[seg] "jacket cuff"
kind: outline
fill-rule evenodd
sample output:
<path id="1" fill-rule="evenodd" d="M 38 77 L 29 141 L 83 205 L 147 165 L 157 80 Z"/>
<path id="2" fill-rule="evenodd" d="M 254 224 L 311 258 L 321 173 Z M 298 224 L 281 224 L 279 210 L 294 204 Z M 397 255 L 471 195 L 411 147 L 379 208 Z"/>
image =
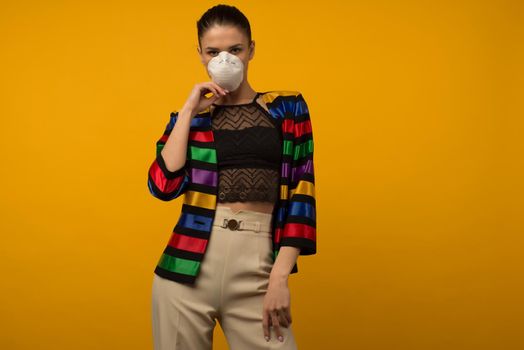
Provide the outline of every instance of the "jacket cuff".
<path id="1" fill-rule="evenodd" d="M 184 166 L 181 168 L 174 171 L 171 171 L 167 169 L 165 162 L 162 156 L 161 152 L 158 152 L 156 159 L 159 166 L 159 167 L 164 175 L 167 179 L 173 179 L 185 174 L 186 167 Z"/>
<path id="2" fill-rule="evenodd" d="M 306 238 L 298 237 L 283 237 L 280 243 L 280 247 L 285 246 L 290 246 L 295 247 L 300 249 L 299 255 L 312 255 L 316 253 L 316 242 Z"/>

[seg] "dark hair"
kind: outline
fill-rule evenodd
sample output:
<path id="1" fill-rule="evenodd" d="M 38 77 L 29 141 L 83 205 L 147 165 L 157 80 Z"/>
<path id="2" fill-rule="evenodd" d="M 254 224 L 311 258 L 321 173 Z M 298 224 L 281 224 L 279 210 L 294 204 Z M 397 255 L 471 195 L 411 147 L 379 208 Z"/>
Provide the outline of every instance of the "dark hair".
<path id="1" fill-rule="evenodd" d="M 207 10 L 197 22 L 198 42 L 201 47 L 201 39 L 207 30 L 214 25 L 231 25 L 236 26 L 245 33 L 248 38 L 248 43 L 251 43 L 251 30 L 249 22 L 247 18 L 239 9 L 234 6 L 219 4 Z"/>

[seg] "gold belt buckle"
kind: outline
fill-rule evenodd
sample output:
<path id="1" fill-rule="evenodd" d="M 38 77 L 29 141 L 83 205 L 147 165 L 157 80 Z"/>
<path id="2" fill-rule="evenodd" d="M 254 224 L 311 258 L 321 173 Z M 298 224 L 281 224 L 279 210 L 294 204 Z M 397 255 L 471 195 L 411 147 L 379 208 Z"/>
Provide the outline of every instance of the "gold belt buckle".
<path id="1" fill-rule="evenodd" d="M 226 219 L 228 218 L 224 219 L 224 222 L 222 226 L 224 228 L 228 228 L 231 230 L 238 230 L 240 225 L 240 222 L 242 221 L 238 221 L 235 219 Z"/>

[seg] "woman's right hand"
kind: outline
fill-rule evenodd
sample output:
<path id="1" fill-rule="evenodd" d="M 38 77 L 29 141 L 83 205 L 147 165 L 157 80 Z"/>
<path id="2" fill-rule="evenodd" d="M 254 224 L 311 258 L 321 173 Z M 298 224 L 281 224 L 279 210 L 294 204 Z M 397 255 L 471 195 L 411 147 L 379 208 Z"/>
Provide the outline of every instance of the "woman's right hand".
<path id="1" fill-rule="evenodd" d="M 204 110 L 221 98 L 230 92 L 212 81 L 207 82 L 197 83 L 192 90 L 190 94 L 183 107 L 191 112 L 192 117 Z M 210 92 L 214 94 L 209 98 L 204 95 Z"/>

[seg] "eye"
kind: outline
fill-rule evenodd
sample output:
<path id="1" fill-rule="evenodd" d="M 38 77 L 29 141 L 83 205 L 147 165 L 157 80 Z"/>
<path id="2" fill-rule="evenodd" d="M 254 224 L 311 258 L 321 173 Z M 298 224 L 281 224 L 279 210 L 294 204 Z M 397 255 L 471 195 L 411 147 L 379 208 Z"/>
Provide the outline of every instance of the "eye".
<path id="1" fill-rule="evenodd" d="M 213 55 L 219 53 L 216 51 L 209 51 L 208 54 L 212 56 L 215 56 Z"/>
<path id="2" fill-rule="evenodd" d="M 231 51 L 235 51 L 238 52 L 242 50 L 239 48 L 235 48 Z"/>

